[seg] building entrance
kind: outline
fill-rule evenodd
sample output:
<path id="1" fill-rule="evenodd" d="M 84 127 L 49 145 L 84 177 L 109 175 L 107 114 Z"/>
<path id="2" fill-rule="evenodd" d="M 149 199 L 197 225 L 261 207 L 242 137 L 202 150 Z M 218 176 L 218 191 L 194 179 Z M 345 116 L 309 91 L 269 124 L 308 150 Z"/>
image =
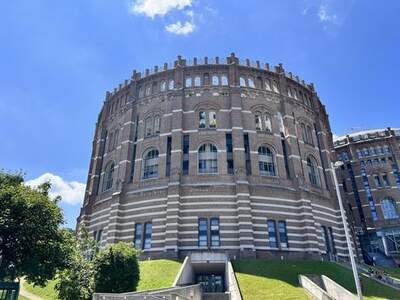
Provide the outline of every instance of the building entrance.
<path id="1" fill-rule="evenodd" d="M 201 284 L 203 288 L 203 292 L 208 293 L 221 293 L 225 292 L 224 281 L 224 276 L 221 274 L 197 274 L 196 277 L 196 283 L 200 283 Z"/>

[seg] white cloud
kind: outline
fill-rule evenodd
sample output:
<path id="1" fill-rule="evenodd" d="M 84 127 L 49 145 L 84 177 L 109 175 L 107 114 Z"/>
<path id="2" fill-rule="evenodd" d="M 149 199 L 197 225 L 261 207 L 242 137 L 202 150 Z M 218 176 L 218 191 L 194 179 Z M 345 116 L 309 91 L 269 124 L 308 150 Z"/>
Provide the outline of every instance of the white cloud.
<path id="1" fill-rule="evenodd" d="M 85 184 L 75 181 L 65 181 L 62 177 L 55 175 L 51 173 L 45 173 L 40 176 L 34 179 L 27 181 L 26 184 L 32 187 L 36 187 L 41 184 L 45 182 L 50 181 L 52 185 L 50 192 L 50 196 L 54 197 L 58 195 L 62 197 L 61 201 L 73 205 L 77 205 L 82 203 L 83 201 L 85 190 Z"/>
<path id="2" fill-rule="evenodd" d="M 192 0 L 135 0 L 133 4 L 132 9 L 135 13 L 143 14 L 149 17 L 153 18 L 158 15 L 162 16 L 166 14 L 172 10 L 181 10 L 192 5 Z"/>
<path id="3" fill-rule="evenodd" d="M 190 33 L 194 31 L 195 27 L 194 23 L 187 21 L 184 24 L 179 21 L 175 22 L 177 23 L 170 24 L 165 26 L 165 28 L 168 32 L 179 35 L 185 35 Z"/>
<path id="4" fill-rule="evenodd" d="M 324 4 L 322 3 L 319 7 L 318 13 L 318 17 L 321 22 L 323 22 L 337 24 L 338 20 L 337 15 L 335 14 L 333 14 L 328 11 L 328 7 Z"/>

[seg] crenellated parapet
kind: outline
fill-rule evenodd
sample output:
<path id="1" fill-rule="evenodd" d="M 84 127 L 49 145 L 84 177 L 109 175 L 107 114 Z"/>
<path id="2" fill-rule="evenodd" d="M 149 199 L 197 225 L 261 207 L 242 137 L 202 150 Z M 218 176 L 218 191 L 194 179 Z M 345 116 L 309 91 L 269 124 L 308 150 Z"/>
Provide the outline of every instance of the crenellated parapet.
<path id="1" fill-rule="evenodd" d="M 125 80 L 111 91 L 109 95 L 113 96 L 134 81 L 140 81 L 154 75 L 159 75 L 164 72 L 172 71 L 178 68 L 191 68 L 201 66 L 223 66 L 236 65 L 241 68 L 245 67 L 256 71 L 263 72 L 266 74 L 273 74 L 278 75 L 282 74 L 289 79 L 311 92 L 315 92 L 314 83 L 307 83 L 296 75 L 291 72 L 286 71 L 281 63 L 272 67 L 271 67 L 269 63 L 263 63 L 258 60 L 242 59 L 237 58 L 233 52 L 227 57 L 207 57 L 199 58 L 195 57 L 188 59 L 186 59 L 179 55 L 175 61 L 171 63 L 165 63 L 162 65 L 156 65 L 150 68 L 147 68 L 141 72 L 133 69 L 131 78 Z"/>

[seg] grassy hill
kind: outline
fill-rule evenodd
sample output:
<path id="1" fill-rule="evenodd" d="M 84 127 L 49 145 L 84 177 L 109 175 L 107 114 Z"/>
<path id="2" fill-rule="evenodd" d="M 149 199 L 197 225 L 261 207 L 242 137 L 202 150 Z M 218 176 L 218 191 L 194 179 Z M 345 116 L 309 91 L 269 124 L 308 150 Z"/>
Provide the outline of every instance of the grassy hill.
<path id="1" fill-rule="evenodd" d="M 140 280 L 137 289 L 138 291 L 150 289 L 154 289 L 167 287 L 171 286 L 180 268 L 182 263 L 178 261 L 161 259 L 163 260 L 159 260 L 143 261 L 139 262 L 140 270 Z M 54 288 L 57 280 L 52 280 L 44 287 L 34 286 L 24 282 L 24 288 L 29 292 L 46 300 L 58 300 L 57 293 Z M 27 299 L 21 297 L 19 299 Z"/>
<path id="2" fill-rule="evenodd" d="M 298 274 L 323 274 L 331 278 L 346 288 L 354 293 L 356 292 L 351 271 L 334 263 L 314 261 L 285 261 L 245 259 L 243 260 L 234 261 L 233 265 L 244 300 L 261 299 L 278 299 L 283 300 L 296 299 L 309 299 L 303 289 L 299 286 L 298 279 Z M 365 299 L 371 300 L 384 299 L 400 299 L 400 292 L 380 284 L 363 276 L 362 280 L 363 292 Z"/>

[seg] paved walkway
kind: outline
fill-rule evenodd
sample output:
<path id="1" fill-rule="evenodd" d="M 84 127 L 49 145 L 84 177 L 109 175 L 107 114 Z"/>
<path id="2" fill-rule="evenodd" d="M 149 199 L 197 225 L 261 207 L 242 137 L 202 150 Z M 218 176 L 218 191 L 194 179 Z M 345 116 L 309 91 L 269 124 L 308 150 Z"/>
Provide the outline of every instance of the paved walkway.
<path id="1" fill-rule="evenodd" d="M 30 300 L 44 300 L 44 299 L 33 294 L 26 290 L 24 286 L 25 281 L 22 279 L 20 283 L 20 292 L 19 294 L 29 299 Z"/>

